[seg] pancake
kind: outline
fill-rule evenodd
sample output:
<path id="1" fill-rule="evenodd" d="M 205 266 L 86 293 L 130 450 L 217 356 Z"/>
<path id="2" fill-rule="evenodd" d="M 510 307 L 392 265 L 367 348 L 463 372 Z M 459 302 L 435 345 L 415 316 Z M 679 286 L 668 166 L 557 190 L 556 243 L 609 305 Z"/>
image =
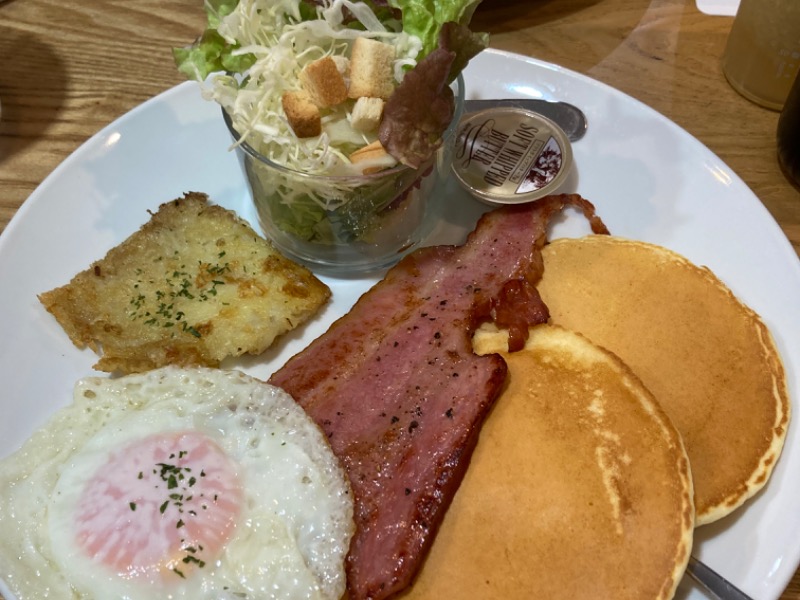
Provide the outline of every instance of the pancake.
<path id="1" fill-rule="evenodd" d="M 485 423 L 465 477 L 447 513 L 426 562 L 405 599 L 476 598 L 575 600 L 671 599 L 685 569 L 691 550 L 693 526 L 692 485 L 689 464 L 680 436 L 652 396 L 621 361 L 576 333 L 544 324 L 533 329 L 524 350 L 507 354 L 507 333 L 481 328 L 473 341 L 478 354 L 500 352 L 510 366 L 506 386 Z"/>
<path id="2" fill-rule="evenodd" d="M 697 525 L 710 523 L 732 512 L 765 485 L 782 450 L 791 414 L 783 367 L 770 332 L 756 313 L 741 302 L 709 269 L 696 266 L 680 255 L 659 246 L 608 236 L 590 236 L 582 238 L 557 240 L 544 248 L 544 276 L 538 288 L 551 313 L 551 322 L 579 332 L 620 357 L 637 374 L 667 412 L 682 435 L 690 459 L 694 480 Z"/>

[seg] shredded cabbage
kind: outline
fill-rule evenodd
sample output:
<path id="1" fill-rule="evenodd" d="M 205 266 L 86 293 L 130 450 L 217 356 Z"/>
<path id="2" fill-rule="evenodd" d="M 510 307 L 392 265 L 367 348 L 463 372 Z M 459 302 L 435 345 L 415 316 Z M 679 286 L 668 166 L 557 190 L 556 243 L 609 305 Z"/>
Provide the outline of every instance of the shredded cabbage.
<path id="1" fill-rule="evenodd" d="M 299 74 L 305 65 L 326 56 L 349 57 L 351 44 L 356 37 L 368 37 L 395 46 L 395 77 L 399 83 L 405 69 L 414 66 L 421 47 L 419 38 L 388 27 L 379 20 L 368 4 L 346 0 L 326 1 L 316 8 L 317 18 L 302 20 L 300 10 L 301 0 L 240 0 L 233 12 L 220 18 L 217 31 L 229 44 L 238 46 L 233 55 L 252 55 L 256 59 L 244 75 L 214 74 L 207 80 L 203 93 L 206 98 L 217 102 L 228 112 L 234 127 L 244 141 L 270 160 L 301 172 L 331 175 L 354 175 L 362 172 L 352 165 L 346 156 L 355 148 L 374 141 L 378 135 L 358 133 L 349 126 L 351 103 L 345 103 L 326 112 L 322 135 L 311 138 L 297 138 L 283 113 L 280 100 L 284 91 L 300 90 Z M 361 27 L 357 28 L 350 23 L 345 24 L 345 10 L 359 21 Z"/>

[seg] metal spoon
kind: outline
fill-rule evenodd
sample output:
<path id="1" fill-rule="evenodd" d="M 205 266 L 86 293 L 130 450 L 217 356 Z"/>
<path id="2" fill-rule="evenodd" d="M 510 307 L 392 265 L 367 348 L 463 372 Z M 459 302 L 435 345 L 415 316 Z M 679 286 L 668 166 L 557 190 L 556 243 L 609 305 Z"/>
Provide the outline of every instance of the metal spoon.
<path id="1" fill-rule="evenodd" d="M 690 555 L 689 562 L 687 568 L 687 572 L 693 580 L 709 593 L 714 600 L 752 600 L 752 598 L 740 590 L 716 572 Z"/>
<path id="2" fill-rule="evenodd" d="M 489 108 L 504 107 L 511 107 L 527 109 L 540 114 L 550 119 L 560 126 L 571 142 L 575 142 L 583 137 L 587 128 L 587 120 L 585 114 L 577 107 L 566 102 L 527 98 L 525 99 L 495 99 L 465 100 L 465 113 L 470 113 Z"/>

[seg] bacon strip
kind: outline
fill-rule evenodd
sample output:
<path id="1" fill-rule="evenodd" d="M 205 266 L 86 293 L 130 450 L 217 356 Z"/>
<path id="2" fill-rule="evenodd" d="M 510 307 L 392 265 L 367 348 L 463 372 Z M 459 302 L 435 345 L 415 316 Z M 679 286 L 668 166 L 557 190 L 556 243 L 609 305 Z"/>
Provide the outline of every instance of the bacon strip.
<path id="1" fill-rule="evenodd" d="M 348 314 L 334 323 L 329 330 L 272 376 L 269 382 L 288 391 L 325 431 L 349 475 L 356 503 L 356 530 L 347 559 L 348 589 L 350 600 L 381 600 L 399 592 L 411 582 L 464 475 L 484 419 L 499 394 L 506 375 L 506 365 L 498 355 L 480 357 L 472 353 L 471 336 L 479 323 L 490 318 L 510 330 L 518 345 L 523 346 L 529 325 L 545 322 L 549 315 L 535 288 L 543 270 L 540 250 L 545 242 L 548 219 L 568 203 L 581 209 L 597 232 L 607 232 L 591 204 L 576 195 L 551 196 L 525 206 L 495 210 L 483 216 L 463 247 L 441 246 L 416 250 L 391 269 L 383 280 L 362 296 Z"/>

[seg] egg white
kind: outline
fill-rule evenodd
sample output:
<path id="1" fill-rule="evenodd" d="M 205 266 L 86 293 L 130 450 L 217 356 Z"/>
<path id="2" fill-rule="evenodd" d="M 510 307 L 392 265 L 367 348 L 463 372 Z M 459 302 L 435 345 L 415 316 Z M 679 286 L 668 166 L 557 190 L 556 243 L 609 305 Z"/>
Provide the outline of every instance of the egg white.
<path id="1" fill-rule="evenodd" d="M 14 454 L 0 462 L 0 575 L 19 600 L 38 598 L 123 598 L 133 600 L 159 598 L 287 598 L 339 599 L 345 591 L 344 560 L 354 528 L 352 499 L 347 478 L 321 431 L 286 392 L 235 371 L 170 367 L 117 379 L 88 378 L 76 384 L 73 403 L 57 413 Z M 230 538 L 218 559 L 196 570 L 184 580 L 165 582 L 159 578 L 123 578 L 85 554 L 75 542 L 74 520 L 77 503 L 86 481 L 114 450 L 151 434 L 194 430 L 209 436 L 235 464 L 244 489 L 243 508 Z"/>

